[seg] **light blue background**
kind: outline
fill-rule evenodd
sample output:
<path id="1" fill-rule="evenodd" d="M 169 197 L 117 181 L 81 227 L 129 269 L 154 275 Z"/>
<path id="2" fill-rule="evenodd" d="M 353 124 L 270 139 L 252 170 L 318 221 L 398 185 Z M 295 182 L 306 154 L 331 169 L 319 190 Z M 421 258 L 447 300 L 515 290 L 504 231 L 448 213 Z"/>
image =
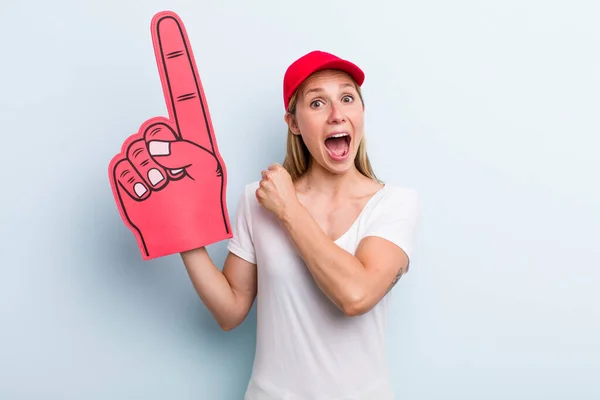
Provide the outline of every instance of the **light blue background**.
<path id="1" fill-rule="evenodd" d="M 365 69 L 368 149 L 377 173 L 387 182 L 418 188 L 423 209 L 416 257 L 411 271 L 395 289 L 389 328 L 389 357 L 398 398 L 414 400 L 447 399 L 600 399 L 597 374 L 600 369 L 600 245 L 600 51 L 600 8 L 595 1 L 508 0 L 503 2 L 426 0 L 417 2 L 347 1 L 93 1 L 36 1 L 2 4 L 0 90 L 2 196 L 0 202 L 0 399 L 242 399 L 254 356 L 255 313 L 233 332 L 221 332 L 193 290 L 179 255 L 142 263 L 135 240 L 119 218 L 107 179 L 107 163 L 145 119 L 166 113 L 148 28 L 153 14 L 166 8 L 178 12 L 188 28 L 229 179 L 228 198 L 231 217 L 244 184 L 260 177 L 260 169 L 283 158 L 286 137 L 281 98 L 281 81 L 285 68 L 295 58 L 317 47 L 351 59 Z M 208 248 L 217 265 L 223 265 L 226 242 Z"/>

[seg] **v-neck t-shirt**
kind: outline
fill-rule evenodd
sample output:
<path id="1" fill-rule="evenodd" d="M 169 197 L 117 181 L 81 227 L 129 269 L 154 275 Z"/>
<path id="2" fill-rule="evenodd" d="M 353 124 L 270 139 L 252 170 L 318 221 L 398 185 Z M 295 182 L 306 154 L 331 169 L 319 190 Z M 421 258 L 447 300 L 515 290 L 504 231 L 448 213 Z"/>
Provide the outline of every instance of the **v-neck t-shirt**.
<path id="1" fill-rule="evenodd" d="M 394 399 L 386 361 L 385 334 L 390 292 L 373 308 L 363 315 L 349 317 L 342 313 L 319 288 L 281 222 L 259 204 L 255 194 L 260 182 L 252 182 L 246 186 L 239 201 L 232 229 L 233 235 L 228 244 L 228 250 L 251 263 L 256 264 L 258 273 L 256 352 L 251 376 L 244 400 L 374 400 Z M 378 236 L 396 244 L 411 258 L 413 252 L 419 207 L 417 192 L 413 189 L 386 184 L 369 199 L 352 225 L 334 242 L 353 255 L 362 239 L 368 236 Z"/>

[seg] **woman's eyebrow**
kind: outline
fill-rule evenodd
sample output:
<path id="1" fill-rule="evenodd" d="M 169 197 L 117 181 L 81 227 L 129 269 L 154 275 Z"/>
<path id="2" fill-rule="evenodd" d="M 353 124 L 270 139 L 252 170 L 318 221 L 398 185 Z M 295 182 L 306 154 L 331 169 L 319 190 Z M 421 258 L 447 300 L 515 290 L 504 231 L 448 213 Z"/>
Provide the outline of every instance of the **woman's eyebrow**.
<path id="1" fill-rule="evenodd" d="M 323 88 L 319 87 L 315 87 L 317 88 L 313 88 L 306 90 L 304 94 L 305 96 L 311 93 L 315 93 L 322 92 L 323 90 Z M 341 85 L 340 83 L 340 88 L 353 87 L 355 86 L 350 83 L 342 83 Z"/>

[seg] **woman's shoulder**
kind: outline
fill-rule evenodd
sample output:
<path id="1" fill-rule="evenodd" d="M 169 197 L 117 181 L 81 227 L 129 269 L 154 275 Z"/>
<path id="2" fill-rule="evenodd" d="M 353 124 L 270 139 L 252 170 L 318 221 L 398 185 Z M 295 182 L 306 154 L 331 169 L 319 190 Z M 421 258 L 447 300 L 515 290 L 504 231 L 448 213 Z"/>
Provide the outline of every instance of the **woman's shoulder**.
<path id="1" fill-rule="evenodd" d="M 404 186 L 396 184 L 385 183 L 382 188 L 387 196 L 399 198 L 415 198 L 419 196 L 419 194 L 416 188 L 409 186 Z"/>
<path id="2" fill-rule="evenodd" d="M 254 192 L 258 189 L 260 182 L 259 180 L 254 180 L 256 181 L 251 181 L 246 183 L 244 186 L 244 192 L 248 193 L 249 192 Z"/>
<path id="3" fill-rule="evenodd" d="M 386 209 L 386 211 L 395 212 L 405 211 L 407 210 L 417 212 L 419 205 L 419 193 L 416 188 L 408 186 L 404 186 L 396 184 L 385 183 L 376 195 L 378 200 L 373 203 L 373 208 L 380 209 Z"/>
<path id="4" fill-rule="evenodd" d="M 241 195 L 242 199 L 245 201 L 249 201 L 256 200 L 255 193 L 259 186 L 260 182 L 261 181 L 255 180 L 257 181 L 253 181 L 245 183 L 242 188 Z"/>

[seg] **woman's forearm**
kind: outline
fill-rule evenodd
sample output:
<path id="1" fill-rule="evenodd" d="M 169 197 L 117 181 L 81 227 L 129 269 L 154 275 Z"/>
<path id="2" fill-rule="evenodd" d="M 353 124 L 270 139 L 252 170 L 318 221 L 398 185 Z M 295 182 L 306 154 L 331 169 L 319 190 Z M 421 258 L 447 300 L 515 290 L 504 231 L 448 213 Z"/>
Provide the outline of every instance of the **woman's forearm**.
<path id="1" fill-rule="evenodd" d="M 362 263 L 354 256 L 335 244 L 323 231 L 314 219 L 299 202 L 285 212 L 282 218 L 283 223 L 315 280 L 318 285 L 331 301 L 347 314 L 353 314 L 356 304 L 360 303 L 364 296 L 366 276 L 367 272 Z"/>
<path id="2" fill-rule="evenodd" d="M 242 293 L 238 294 L 233 288 L 226 275 L 215 266 L 205 248 L 199 248 L 181 253 L 183 262 L 196 292 L 206 306 L 221 328 L 225 330 L 229 330 L 234 328 L 242 322 L 246 316 L 250 307 L 247 300 Z"/>

